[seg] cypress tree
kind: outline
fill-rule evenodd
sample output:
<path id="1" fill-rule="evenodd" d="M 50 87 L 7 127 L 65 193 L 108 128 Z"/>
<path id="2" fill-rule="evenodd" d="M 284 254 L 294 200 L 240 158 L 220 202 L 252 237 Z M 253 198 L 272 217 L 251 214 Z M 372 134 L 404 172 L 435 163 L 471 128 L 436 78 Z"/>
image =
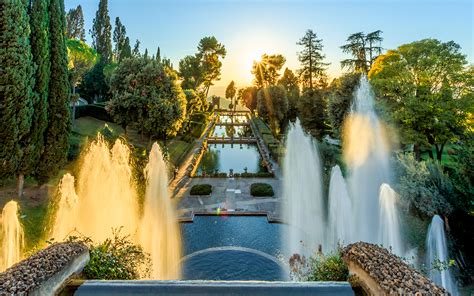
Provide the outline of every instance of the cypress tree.
<path id="1" fill-rule="evenodd" d="M 0 4 L 0 26 L 1 30 L 0 49 L 0 131 L 0 177 L 15 175 L 19 174 L 20 166 L 24 157 L 29 157 L 24 152 L 24 145 L 28 144 L 28 133 L 32 123 L 33 109 L 32 101 L 34 96 L 32 89 L 34 81 L 33 77 L 34 67 L 32 60 L 29 38 L 30 30 L 26 0 L 2 0 Z"/>
<path id="2" fill-rule="evenodd" d="M 132 52 L 131 48 L 130 41 L 129 37 L 126 37 L 124 42 L 123 47 L 120 53 L 119 61 L 121 61 L 125 59 L 125 58 L 129 58 L 132 57 Z"/>
<path id="3" fill-rule="evenodd" d="M 93 21 L 93 26 L 91 32 L 92 37 L 93 41 L 93 46 L 101 58 L 100 62 L 104 64 L 109 64 L 112 60 L 112 46 L 111 39 L 112 35 L 111 30 L 110 18 L 108 14 L 108 0 L 100 0 L 98 9 L 96 13 L 96 16 Z"/>
<path id="4" fill-rule="evenodd" d="M 31 32 L 30 36 L 31 50 L 33 61 L 36 66 L 35 76 L 34 74 L 35 81 L 33 88 L 35 95 L 32 102 L 34 111 L 32 119 L 32 124 L 27 137 L 28 143 L 23 147 L 25 156 L 23 159 L 19 169 L 19 194 L 22 194 L 22 176 L 33 173 L 35 170 L 44 148 L 44 133 L 48 124 L 47 108 L 48 104 L 48 89 L 50 73 L 49 46 L 49 33 L 48 0 L 35 0 L 32 5 L 30 15 L 30 20 Z"/>
<path id="5" fill-rule="evenodd" d="M 45 148 L 36 171 L 38 181 L 45 182 L 51 177 L 56 175 L 65 162 L 69 146 L 68 141 L 71 125 L 69 107 L 69 87 L 67 63 L 67 52 L 65 36 L 65 27 L 64 0 L 50 0 L 48 12 L 50 21 L 50 49 L 51 71 L 49 86 L 48 116 L 49 120 L 45 135 Z"/>

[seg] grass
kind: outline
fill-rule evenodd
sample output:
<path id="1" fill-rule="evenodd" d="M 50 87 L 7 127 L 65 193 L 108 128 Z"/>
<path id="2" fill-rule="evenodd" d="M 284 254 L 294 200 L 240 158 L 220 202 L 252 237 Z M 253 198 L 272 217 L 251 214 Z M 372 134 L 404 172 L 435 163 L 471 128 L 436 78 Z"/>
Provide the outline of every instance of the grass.
<path id="1" fill-rule="evenodd" d="M 451 167 L 455 165 L 455 155 L 453 154 L 449 154 L 452 152 L 456 153 L 456 149 L 460 146 L 456 144 L 446 144 L 443 150 L 441 163 L 446 166 Z M 423 160 L 428 160 L 429 156 L 428 152 L 422 152 L 421 156 Z M 434 146 L 432 149 L 433 157 L 437 158 L 436 157 L 436 152 Z"/>
<path id="2" fill-rule="evenodd" d="M 114 135 L 118 136 L 124 133 L 124 131 L 122 127 L 114 123 L 103 121 L 92 117 L 86 116 L 87 117 L 82 117 L 75 120 L 74 125 L 72 130 L 74 134 L 86 137 L 96 137 L 98 132 L 99 131 L 104 128 L 105 125 L 107 125 Z"/>

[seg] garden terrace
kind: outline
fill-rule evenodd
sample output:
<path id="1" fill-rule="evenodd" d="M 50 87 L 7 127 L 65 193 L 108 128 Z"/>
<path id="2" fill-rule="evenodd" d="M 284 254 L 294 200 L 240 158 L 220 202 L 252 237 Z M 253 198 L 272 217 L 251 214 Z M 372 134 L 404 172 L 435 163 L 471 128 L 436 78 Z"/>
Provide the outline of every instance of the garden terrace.
<path id="1" fill-rule="evenodd" d="M 421 293 L 423 295 L 448 295 L 447 291 L 442 288 L 437 286 L 430 280 L 420 273 L 409 266 L 398 257 L 391 253 L 386 249 L 373 244 L 362 242 L 358 242 L 347 246 L 343 249 L 342 254 L 344 260 L 347 264 L 352 278 L 351 282 L 356 286 L 359 285 L 370 295 L 413 295 Z"/>

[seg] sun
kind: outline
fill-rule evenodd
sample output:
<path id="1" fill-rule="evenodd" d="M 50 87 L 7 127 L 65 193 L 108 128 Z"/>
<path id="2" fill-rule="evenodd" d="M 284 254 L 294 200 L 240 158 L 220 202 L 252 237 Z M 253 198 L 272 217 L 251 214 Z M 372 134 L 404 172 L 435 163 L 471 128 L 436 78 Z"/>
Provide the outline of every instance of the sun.
<path id="1" fill-rule="evenodd" d="M 253 79 L 253 74 L 251 73 L 254 62 L 258 62 L 257 63 L 261 61 L 261 57 L 263 53 L 263 51 L 259 50 L 251 50 L 244 56 L 243 61 L 245 63 L 244 68 L 245 66 L 245 75 L 248 82 L 251 82 Z"/>

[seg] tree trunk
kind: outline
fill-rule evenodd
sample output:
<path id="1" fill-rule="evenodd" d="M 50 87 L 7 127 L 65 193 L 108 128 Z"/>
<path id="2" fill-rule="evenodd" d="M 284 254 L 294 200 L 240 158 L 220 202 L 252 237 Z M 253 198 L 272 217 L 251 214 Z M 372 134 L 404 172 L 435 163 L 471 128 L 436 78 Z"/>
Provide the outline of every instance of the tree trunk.
<path id="1" fill-rule="evenodd" d="M 414 144 L 413 149 L 413 150 L 415 157 L 416 160 L 419 161 L 421 160 L 421 154 L 419 144 Z"/>
<path id="2" fill-rule="evenodd" d="M 431 147 L 428 151 L 429 157 L 432 159 L 434 159 L 433 153 Z"/>
<path id="3" fill-rule="evenodd" d="M 436 144 L 435 144 L 437 160 L 440 162 L 441 162 L 442 158 L 442 154 L 444 149 L 445 143 L 443 143 L 439 146 Z"/>
<path id="4" fill-rule="evenodd" d="M 18 176 L 17 190 L 18 194 L 18 198 L 21 198 L 23 196 L 24 186 L 24 174 L 22 173 L 21 172 Z"/>

